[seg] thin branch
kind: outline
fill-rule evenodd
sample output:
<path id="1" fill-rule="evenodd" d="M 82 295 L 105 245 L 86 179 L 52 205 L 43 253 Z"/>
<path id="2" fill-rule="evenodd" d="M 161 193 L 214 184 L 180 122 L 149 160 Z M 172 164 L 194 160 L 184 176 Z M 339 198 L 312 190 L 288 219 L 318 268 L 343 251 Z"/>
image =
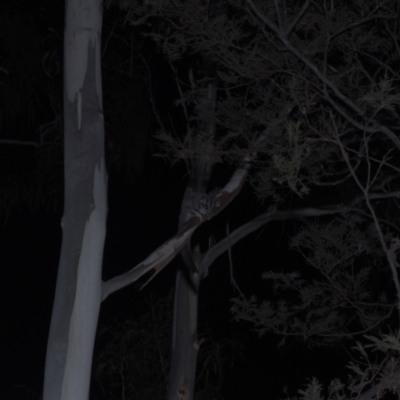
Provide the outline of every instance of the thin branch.
<path id="1" fill-rule="evenodd" d="M 340 100 L 361 117 L 365 119 L 364 111 L 355 103 L 341 92 L 333 82 L 329 79 L 306 57 L 294 47 L 285 34 L 264 15 L 254 4 L 252 0 L 246 0 L 252 9 L 254 13 L 260 19 L 277 34 L 278 37 L 289 51 L 306 65 L 316 76 L 323 84 L 330 88 L 333 92 Z M 384 126 L 374 119 L 373 126 L 368 127 L 352 118 L 333 101 L 325 89 L 324 94 L 327 99 L 341 115 L 345 116 L 351 123 L 360 129 L 365 130 L 368 132 L 380 131 L 386 135 L 395 143 L 398 148 L 400 148 L 400 140 L 388 127 Z"/>
<path id="2" fill-rule="evenodd" d="M 112 293 L 134 282 L 152 269 L 155 269 L 154 273 L 142 287 L 146 285 L 171 262 L 180 251 L 189 241 L 194 231 L 207 219 L 211 219 L 222 211 L 236 196 L 240 191 L 247 177 L 250 166 L 250 160 L 245 158 L 243 166 L 236 169 L 230 180 L 225 186 L 215 197 L 219 205 L 208 215 L 204 218 L 201 216 L 197 215 L 189 220 L 175 236 L 168 240 L 153 252 L 143 261 L 128 271 L 103 283 L 102 288 L 102 300 L 104 300 Z"/>
<path id="3" fill-rule="evenodd" d="M 213 246 L 210 250 L 205 253 L 204 260 L 205 269 L 207 268 L 221 255 L 231 246 L 232 246 L 262 226 L 272 221 L 284 220 L 303 217 L 319 216 L 332 214 L 343 213 L 351 210 L 351 208 L 342 204 L 336 205 L 337 204 L 319 208 L 315 207 L 310 207 L 300 208 L 292 210 L 274 211 L 267 212 L 262 214 L 233 231 L 228 238 L 224 238 Z"/>
<path id="4" fill-rule="evenodd" d="M 337 104 L 327 92 L 325 92 L 324 95 L 326 99 L 334 108 L 339 114 L 343 116 L 346 120 L 359 129 L 366 132 L 370 133 L 374 133 L 379 132 L 384 133 L 400 150 L 400 141 L 396 134 L 386 126 L 382 125 L 377 121 L 372 121 L 373 124 L 371 126 L 367 126 L 364 124 L 359 122 L 353 118 L 341 107 Z"/>
<path id="5" fill-rule="evenodd" d="M 157 110 L 155 101 L 154 96 L 152 84 L 151 74 L 149 66 L 146 60 L 142 54 L 143 53 L 139 52 L 139 56 L 141 59 L 146 70 L 148 80 L 147 83 L 148 90 L 149 96 L 149 100 L 152 108 L 153 114 L 155 117 L 158 123 L 163 130 L 166 131 L 166 130 L 160 118 L 160 116 Z"/>
<path id="6" fill-rule="evenodd" d="M 399 280 L 396 266 L 393 259 L 390 255 L 390 251 L 386 244 L 383 233 L 374 209 L 371 204 L 369 195 L 368 190 L 368 186 L 364 187 L 357 176 L 349 160 L 348 154 L 345 149 L 338 135 L 336 130 L 337 143 L 342 153 L 343 157 L 347 164 L 349 169 L 353 176 L 354 180 L 364 195 L 365 201 L 373 219 L 376 231 L 377 231 L 378 237 L 389 264 L 391 270 L 392 276 L 396 290 L 398 304 L 400 304 L 400 284 Z M 332 115 L 331 116 L 332 120 L 335 128 L 336 128 L 335 122 Z M 400 317 L 400 307 L 396 307 L 398 308 L 399 319 Z"/>
<path id="7" fill-rule="evenodd" d="M 247 0 L 247 2 L 251 7 L 256 15 L 272 30 L 279 35 L 280 35 L 281 32 L 277 25 L 276 25 L 273 23 L 267 18 L 257 9 L 252 0 Z"/>
<path id="8" fill-rule="evenodd" d="M 350 178 L 352 177 L 351 173 L 350 172 L 343 177 L 343 178 L 335 180 L 336 181 L 330 182 L 324 182 L 317 180 L 309 180 L 309 182 L 318 186 L 336 186 L 345 182 Z M 354 167 L 355 170 L 357 170 L 361 163 L 362 159 L 363 158 L 359 157 L 355 166 Z"/>
<path id="9" fill-rule="evenodd" d="M 304 14 L 309 5 L 309 0 L 306 0 L 303 5 L 300 11 L 289 25 L 285 30 L 285 34 L 287 37 L 300 20 Z"/>
<path id="10" fill-rule="evenodd" d="M 297 50 L 289 41 L 284 33 L 270 22 L 258 9 L 251 0 L 246 0 L 253 10 L 256 15 L 268 26 L 271 27 L 278 36 L 288 50 L 306 65 L 316 76 L 334 92 L 336 96 L 351 108 L 359 114 L 362 115 L 364 114 L 362 110 L 354 103 L 350 99 L 343 95 L 333 83 L 325 76 L 321 73 L 317 67 Z"/>
<path id="11" fill-rule="evenodd" d="M 386 20 L 385 23 L 385 25 L 386 29 L 391 37 L 396 48 L 398 55 L 399 57 L 400 55 L 400 48 L 398 43 L 399 39 L 389 28 L 389 27 Z"/>
<path id="12" fill-rule="evenodd" d="M 280 10 L 278 2 L 278 0 L 274 0 L 274 4 L 277 17 L 278 25 L 280 30 L 284 29 L 283 28 L 283 21 Z"/>
<path id="13" fill-rule="evenodd" d="M 16 140 L 0 139 L 0 145 L 4 144 L 5 145 L 13 145 L 32 146 L 38 148 L 43 145 L 43 144 L 39 142 L 29 141 Z"/>
<path id="14" fill-rule="evenodd" d="M 201 218 L 196 216 L 191 219 L 178 233 L 159 247 L 153 252 L 143 261 L 128 271 L 103 283 L 102 286 L 102 301 L 104 301 L 110 294 L 134 282 L 152 269 L 154 268 L 155 272 L 150 278 L 142 287 L 146 285 L 167 265 L 172 261 L 186 243 L 190 240 L 191 236 L 195 230 L 202 222 Z"/>
<path id="15" fill-rule="evenodd" d="M 355 22 L 349 24 L 344 27 L 338 31 L 331 35 L 331 38 L 334 38 L 338 36 L 347 30 L 361 25 L 372 20 L 379 19 L 393 19 L 397 18 L 395 16 L 387 15 L 381 15 L 379 14 L 373 15 L 376 11 L 380 9 L 383 3 L 379 4 L 378 4 L 376 8 L 372 10 L 371 11 L 367 16 Z"/>
<path id="16" fill-rule="evenodd" d="M 226 237 L 217 243 L 203 255 L 204 270 L 206 270 L 212 265 L 215 260 L 231 247 L 244 238 L 266 224 L 272 221 L 285 220 L 296 218 L 311 217 L 315 217 L 324 215 L 341 214 L 352 211 L 360 212 L 359 207 L 356 207 L 358 203 L 365 200 L 365 197 L 357 196 L 347 204 L 333 204 L 321 207 L 307 207 L 290 210 L 270 211 L 262 214 L 233 231 Z M 400 190 L 386 193 L 368 193 L 368 200 L 375 200 L 389 198 L 400 197 Z"/>
<path id="17" fill-rule="evenodd" d="M 182 107 L 183 107 L 184 114 L 187 122 L 189 121 L 188 113 L 187 111 L 186 104 L 181 86 L 178 76 L 177 72 L 171 60 L 169 60 L 169 63 L 170 67 L 174 74 L 177 87 L 178 90 L 180 95 Z M 189 130 L 189 125 L 188 128 Z"/>
<path id="18" fill-rule="evenodd" d="M 383 62 L 376 57 L 375 57 L 371 54 L 363 52 L 364 51 L 357 50 L 357 54 L 358 53 L 374 61 L 379 65 L 386 70 L 390 71 L 393 75 L 400 79 L 400 74 L 395 71 L 387 64 Z M 375 81 L 374 83 L 376 84 Z"/>

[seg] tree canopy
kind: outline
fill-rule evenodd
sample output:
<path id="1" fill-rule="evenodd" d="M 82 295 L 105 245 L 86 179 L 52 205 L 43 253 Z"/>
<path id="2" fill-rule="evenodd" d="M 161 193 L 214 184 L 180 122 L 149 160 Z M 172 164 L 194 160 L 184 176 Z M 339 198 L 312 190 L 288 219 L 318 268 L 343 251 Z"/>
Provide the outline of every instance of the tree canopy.
<path id="1" fill-rule="evenodd" d="M 182 97 L 176 101 L 188 121 L 195 119 L 199 109 L 197 93 L 203 81 L 217 76 L 218 91 L 215 115 L 216 133 L 213 139 L 215 160 L 224 165 L 241 165 L 246 157 L 252 161 L 250 180 L 255 194 L 267 208 L 263 223 L 276 219 L 301 218 L 300 228 L 291 240 L 291 249 L 300 253 L 304 260 L 304 266 L 282 266 L 282 271 L 266 272 L 263 277 L 272 284 L 273 298 L 260 304 L 255 297 L 248 300 L 243 297 L 234 300 L 232 311 L 237 318 L 253 321 L 260 333 L 273 332 L 286 337 L 296 337 L 315 345 L 361 341 L 357 348 L 365 361 L 375 349 L 382 353 L 368 369 L 352 364 L 353 378 L 346 391 L 338 383 L 331 394 L 338 398 L 364 394 L 365 398 L 397 389 L 398 382 L 387 378 L 397 370 L 398 347 L 400 282 L 398 278 L 397 252 L 400 247 L 398 224 L 399 166 L 397 153 L 400 149 L 399 122 L 399 5 L 397 1 L 266 1 L 260 0 L 203 2 L 174 0 L 169 2 L 153 1 L 139 2 L 124 0 L 119 3 L 128 11 L 127 20 L 144 34 L 154 39 L 169 61 L 175 74 Z M 197 158 L 204 150 L 204 142 L 190 125 L 182 134 L 171 134 L 166 127 L 158 133 L 165 155 L 173 161 Z M 315 380 L 300 396 L 319 399 L 320 388 Z"/>

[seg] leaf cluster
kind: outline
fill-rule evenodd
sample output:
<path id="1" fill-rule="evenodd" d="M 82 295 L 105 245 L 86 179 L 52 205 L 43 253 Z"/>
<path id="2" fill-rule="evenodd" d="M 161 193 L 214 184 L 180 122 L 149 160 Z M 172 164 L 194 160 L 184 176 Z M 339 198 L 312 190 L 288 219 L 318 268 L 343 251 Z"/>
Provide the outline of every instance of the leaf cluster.
<path id="1" fill-rule="evenodd" d="M 123 0 L 120 4 L 127 12 L 127 22 L 139 27 L 142 35 L 152 38 L 177 72 L 181 93 L 178 107 L 196 107 L 196 87 L 211 74 L 218 77 L 218 95 L 215 115 L 217 130 L 214 140 L 215 155 L 219 161 L 237 164 L 248 154 L 256 154 L 252 179 L 256 194 L 263 200 L 270 199 L 275 203 L 283 203 L 290 192 L 304 199 L 322 186 L 326 191 L 349 178 L 349 171 L 337 142 L 338 137 L 343 142 L 351 163 L 356 166 L 356 173 L 362 174 L 366 168 L 389 171 L 398 168 L 397 162 L 388 163 L 387 152 L 392 144 L 387 136 L 370 131 L 372 126 L 384 125 L 397 121 L 400 96 L 395 89 L 398 85 L 400 76 L 397 70 L 400 55 L 395 40 L 397 27 L 395 17 L 399 11 L 397 1 L 372 2 L 342 1 L 331 3 L 316 1 L 305 1 L 305 12 L 300 2 L 234 1 L 141 1 Z M 161 140 L 163 150 L 173 162 L 186 159 L 195 153 L 202 153 L 201 143 L 192 138 L 198 133 L 188 130 L 181 135 L 173 135 L 166 130 L 157 137 Z M 277 122 L 282 111 L 292 101 L 296 105 L 287 120 Z"/>
<path id="2" fill-rule="evenodd" d="M 360 399 L 383 398 L 387 395 L 398 395 L 400 392 L 400 382 L 399 375 L 400 367 L 399 358 L 400 344 L 397 337 L 391 335 L 382 335 L 378 336 L 365 336 L 364 343 L 358 342 L 352 349 L 355 355 L 355 359 L 347 367 L 349 373 L 345 382 L 335 377 L 326 388 L 314 377 L 310 381 L 303 389 L 298 389 L 298 395 L 291 399 L 308 400 L 335 400 Z"/>
<path id="3" fill-rule="evenodd" d="M 352 214 L 326 221 L 305 222 L 301 231 L 291 239 L 291 248 L 302 254 L 305 264 L 301 269 L 290 272 L 266 272 L 262 277 L 272 284 L 273 297 L 278 300 L 263 301 L 260 305 L 253 296 L 249 301 L 239 298 L 233 300 L 232 310 L 236 318 L 251 321 L 255 324 L 255 328 L 261 335 L 271 331 L 283 337 L 281 344 L 284 344 L 287 337 L 295 337 L 303 339 L 309 344 L 327 344 L 356 337 L 367 332 L 379 332 L 379 326 L 393 316 L 394 306 L 387 291 L 377 283 L 385 262 L 382 252 L 376 241 L 376 233 L 373 225 L 367 220 Z M 292 266 L 286 266 L 285 271 L 293 270 Z"/>

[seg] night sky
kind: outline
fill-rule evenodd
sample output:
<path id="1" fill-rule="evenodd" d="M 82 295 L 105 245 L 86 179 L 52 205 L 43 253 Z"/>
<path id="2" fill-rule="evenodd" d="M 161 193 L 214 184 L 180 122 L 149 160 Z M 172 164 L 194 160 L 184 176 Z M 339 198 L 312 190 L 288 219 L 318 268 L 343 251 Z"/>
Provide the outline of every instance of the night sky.
<path id="1" fill-rule="evenodd" d="M 40 394 L 42 390 L 45 354 L 61 244 L 61 227 L 62 205 L 55 210 L 47 206 L 33 210 L 23 202 L 3 215 L 0 229 L 2 285 L 1 342 L 1 400 L 32 399 L 29 393 Z M 271 336 L 259 338 L 250 324 L 233 322 L 229 312 L 230 298 L 236 294 L 230 283 L 228 257 L 224 255 L 217 260 L 210 270 L 210 276 L 203 280 L 201 290 L 200 323 L 207 323 L 217 338 L 239 337 L 244 346 L 244 359 L 238 358 L 234 366 L 227 368 L 223 393 L 227 399 L 259 399 L 284 397 L 283 386 L 289 384 L 289 394 L 294 395 L 293 390 L 306 382 L 304 377 L 316 375 L 323 380 L 329 376 L 329 369 L 322 370 L 321 366 L 329 357 L 329 364 L 333 365 L 340 360 L 340 352 L 336 352 L 337 357 L 322 351 L 309 354 L 302 345 L 277 349 L 278 338 Z M 106 279 L 125 271 L 144 259 L 150 252 L 176 233 L 180 204 L 186 181 L 184 165 L 171 165 L 147 151 L 140 173 L 134 182 L 128 183 L 118 173 L 111 171 L 109 179 L 109 212 L 103 274 Z M 242 291 L 247 295 L 265 293 L 267 286 L 259 279 L 262 271 L 274 269 L 279 271 L 288 263 L 298 262 L 298 258 L 287 252 L 287 230 L 291 228 L 290 223 L 271 223 L 233 248 L 233 264 L 235 277 Z M 228 221 L 232 230 L 264 210 L 268 205 L 261 206 L 254 200 L 250 186 L 246 185 L 238 198 L 219 216 L 201 228 L 205 238 L 212 232 L 217 240 L 223 237 Z M 143 294 L 138 292 L 138 285 L 134 284 L 109 297 L 102 306 L 99 327 L 134 317 L 135 303 Z M 174 286 L 174 272 L 181 262 L 178 256 L 144 291 L 164 294 Z M 222 184 L 229 178 L 230 170 L 220 170 L 214 178 L 215 182 Z M 0 156 L 6 156 L 11 149 L 2 147 Z M 62 21 L 60 1 L 57 18 Z"/>

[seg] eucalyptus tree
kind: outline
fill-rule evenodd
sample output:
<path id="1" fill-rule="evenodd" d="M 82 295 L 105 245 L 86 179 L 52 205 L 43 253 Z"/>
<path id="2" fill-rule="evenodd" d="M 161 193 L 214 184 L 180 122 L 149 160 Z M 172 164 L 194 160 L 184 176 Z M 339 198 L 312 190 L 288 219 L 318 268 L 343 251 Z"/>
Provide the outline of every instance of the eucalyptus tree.
<path id="1" fill-rule="evenodd" d="M 73 0 L 66 3 L 64 46 L 64 215 L 62 221 L 63 236 L 56 290 L 47 349 L 44 385 L 44 399 L 88 399 L 89 393 L 93 347 L 97 326 L 97 322 L 101 301 L 106 297 L 104 293 L 109 288 L 101 280 L 107 212 L 107 174 L 106 167 L 102 89 L 101 54 L 102 3 L 96 0 L 78 1 Z"/>
<path id="2" fill-rule="evenodd" d="M 102 9 L 99 1 L 93 0 L 82 2 L 72 0 L 66 3 L 64 50 L 64 170 L 65 177 L 64 212 L 62 223 L 63 235 L 55 298 L 47 349 L 43 399 L 88 399 L 92 355 L 97 321 L 101 300 L 101 273 L 103 249 L 106 231 L 107 203 L 107 177 L 104 152 L 104 134 L 100 56 L 100 39 L 102 20 Z"/>

